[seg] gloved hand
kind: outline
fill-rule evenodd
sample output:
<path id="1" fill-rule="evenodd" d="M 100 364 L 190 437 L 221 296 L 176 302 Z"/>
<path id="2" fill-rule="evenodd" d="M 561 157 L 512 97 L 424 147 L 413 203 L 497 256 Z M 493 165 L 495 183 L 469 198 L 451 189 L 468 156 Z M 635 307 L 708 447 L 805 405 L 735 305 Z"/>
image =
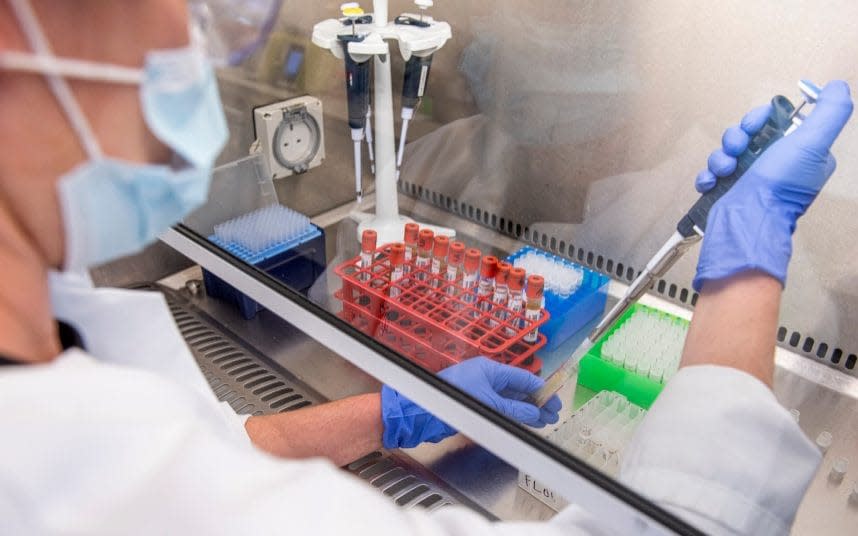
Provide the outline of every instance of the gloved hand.
<path id="1" fill-rule="evenodd" d="M 495 362 L 484 357 L 475 357 L 441 371 L 438 376 L 507 417 L 530 426 L 540 428 L 558 421 L 558 412 L 563 405 L 555 394 L 541 409 L 532 404 L 523 401 L 527 395 L 537 390 L 544 384 L 544 380 L 524 370 Z M 408 448 L 416 446 L 425 441 L 437 442 L 456 433 L 454 429 L 389 387 L 384 385 L 381 394 L 382 420 L 384 425 L 383 444 L 385 448 Z"/>
<path id="2" fill-rule="evenodd" d="M 812 112 L 793 133 L 772 145 L 745 173 L 742 177 L 713 207 L 709 215 L 694 284 L 695 290 L 700 291 L 705 281 L 722 279 L 747 270 L 759 270 L 769 274 L 784 284 L 792 249 L 791 237 L 800 216 L 804 214 L 835 169 L 837 163 L 829 150 L 852 113 L 853 106 L 848 85 L 842 81 L 831 81 L 822 91 Z M 747 148 L 750 138 L 763 127 L 772 108 L 768 105 L 753 110 L 744 117 L 740 125 L 726 130 L 722 139 L 723 148 L 712 153 L 707 168 L 697 176 L 696 186 L 699 192 L 704 192 L 713 187 L 717 178 L 730 175 L 736 168 L 738 156 Z"/>

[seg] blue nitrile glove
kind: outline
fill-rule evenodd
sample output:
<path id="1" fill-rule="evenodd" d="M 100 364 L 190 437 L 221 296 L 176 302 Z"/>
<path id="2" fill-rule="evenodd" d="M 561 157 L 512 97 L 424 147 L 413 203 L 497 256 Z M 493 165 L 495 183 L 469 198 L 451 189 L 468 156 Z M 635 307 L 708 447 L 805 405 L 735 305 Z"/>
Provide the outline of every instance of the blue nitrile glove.
<path id="1" fill-rule="evenodd" d="M 438 376 L 502 414 L 511 419 L 529 426 L 540 428 L 557 422 L 562 405 L 556 394 L 541 409 L 532 404 L 522 401 L 530 394 L 536 391 L 544 384 L 544 380 L 524 370 L 495 362 L 485 357 L 475 357 L 441 371 Z M 383 386 L 381 393 L 382 420 L 384 425 L 383 444 L 386 449 L 414 447 L 425 441 L 437 442 L 456 433 L 454 429 L 388 386 Z"/>
<path id="2" fill-rule="evenodd" d="M 806 211 L 835 169 L 836 162 L 829 149 L 851 115 L 853 107 L 848 85 L 842 81 L 832 81 L 821 91 L 814 109 L 796 130 L 767 149 L 734 186 L 713 207 L 708 217 L 706 231 L 693 284 L 698 292 L 705 281 L 722 279 L 747 270 L 759 270 L 769 274 L 785 284 L 787 269 L 792 250 L 791 238 L 797 221 Z M 738 126 L 727 129 L 722 139 L 723 148 L 712 153 L 707 168 L 697 177 L 696 188 L 704 193 L 715 184 L 716 177 L 729 176 L 736 169 L 736 158 L 747 148 L 750 138 L 762 128 L 770 112 L 770 106 L 764 106 L 749 112 Z"/>

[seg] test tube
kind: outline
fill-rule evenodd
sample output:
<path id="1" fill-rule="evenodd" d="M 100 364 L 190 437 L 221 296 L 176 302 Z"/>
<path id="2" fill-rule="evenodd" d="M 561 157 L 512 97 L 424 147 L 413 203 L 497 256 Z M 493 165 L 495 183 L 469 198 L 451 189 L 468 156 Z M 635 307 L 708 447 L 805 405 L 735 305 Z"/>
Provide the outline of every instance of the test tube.
<path id="1" fill-rule="evenodd" d="M 543 277 L 538 275 L 530 275 L 527 280 L 525 314 L 525 318 L 530 321 L 535 322 L 540 319 L 543 300 L 545 282 Z M 538 327 L 534 327 L 530 332 L 523 337 L 524 342 L 532 343 L 536 342 L 538 338 Z"/>
<path id="2" fill-rule="evenodd" d="M 450 284 L 447 288 L 448 295 L 456 295 L 456 288 L 455 284 L 458 279 L 463 268 L 462 264 L 465 256 L 465 244 L 459 241 L 453 241 L 450 245 L 447 268 L 445 279 Z"/>
<path id="3" fill-rule="evenodd" d="M 412 264 L 416 257 L 419 227 L 417 223 L 405 223 L 404 234 L 405 255 L 404 260 L 404 273 L 408 274 L 411 270 Z"/>
<path id="4" fill-rule="evenodd" d="M 421 229 L 418 234 L 417 251 L 414 266 L 416 270 L 424 270 L 416 276 L 419 280 L 424 281 L 428 278 L 426 271 L 430 268 L 432 251 L 434 240 L 434 232 L 429 229 Z"/>
<path id="5" fill-rule="evenodd" d="M 495 277 L 497 272 L 498 260 L 495 256 L 486 256 L 482 258 L 480 274 L 480 278 L 477 290 L 477 295 L 478 305 L 481 310 L 486 312 L 491 310 L 491 303 L 490 299 L 493 293 Z"/>
<path id="6" fill-rule="evenodd" d="M 462 286 L 465 290 L 463 300 L 468 303 L 472 303 L 476 300 L 473 291 L 477 284 L 478 275 L 478 271 L 480 264 L 481 254 L 479 250 L 474 248 L 466 249 L 463 269 Z"/>
<path id="7" fill-rule="evenodd" d="M 499 262 L 496 275 L 494 292 L 492 298 L 493 306 L 495 310 L 494 317 L 501 321 L 506 320 L 506 312 L 505 308 L 509 298 L 508 278 L 510 273 L 511 265 L 506 262 Z M 494 326 L 498 324 L 492 321 L 491 325 Z"/>
<path id="8" fill-rule="evenodd" d="M 508 278 L 509 298 L 507 307 L 512 311 L 512 314 L 519 314 L 523 309 L 523 296 L 522 292 L 526 276 L 526 272 L 523 268 L 511 267 Z M 513 319 L 512 324 L 505 329 L 507 335 L 511 336 L 515 335 L 516 331 L 520 326 L 520 319 Z"/>
<path id="9" fill-rule="evenodd" d="M 361 249 L 359 265 L 361 270 L 367 270 L 371 267 L 374 255 L 377 245 L 377 232 L 370 229 L 368 229 L 363 231 L 361 238 Z M 370 273 L 361 274 L 361 280 L 368 280 L 372 277 Z"/>
<path id="10" fill-rule="evenodd" d="M 833 436 L 830 432 L 826 431 L 822 431 L 818 436 L 816 440 L 816 445 L 824 456 L 831 446 L 833 442 Z"/>
<path id="11" fill-rule="evenodd" d="M 450 243 L 449 238 L 442 235 L 434 237 L 433 257 L 431 263 L 431 267 L 430 271 L 433 277 L 432 286 L 436 287 L 440 287 L 445 276 L 447 268 L 447 259 Z"/>
<path id="12" fill-rule="evenodd" d="M 845 476 L 847 472 L 849 463 L 848 459 L 841 457 L 836 460 L 833 464 L 831 470 L 829 474 L 829 479 L 838 484 L 842 481 Z"/>
<path id="13" fill-rule="evenodd" d="M 404 264 L 406 247 L 401 243 L 396 243 L 391 246 L 390 259 L 392 269 L 390 278 L 389 295 L 392 299 L 398 297 L 401 293 L 401 289 L 395 285 L 398 281 L 404 277 Z"/>

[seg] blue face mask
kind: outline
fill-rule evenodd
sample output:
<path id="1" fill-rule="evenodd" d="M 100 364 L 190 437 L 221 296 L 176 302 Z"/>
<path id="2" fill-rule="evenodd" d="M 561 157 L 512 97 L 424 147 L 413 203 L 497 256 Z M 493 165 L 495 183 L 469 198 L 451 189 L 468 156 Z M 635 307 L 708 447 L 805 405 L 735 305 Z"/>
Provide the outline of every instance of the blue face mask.
<path id="1" fill-rule="evenodd" d="M 102 157 L 91 159 L 61 178 L 58 187 L 66 234 L 66 269 L 76 270 L 111 260 L 140 250 L 206 200 L 213 163 L 227 138 L 227 128 L 212 68 L 197 51 L 189 50 L 149 53 L 141 88 L 141 102 L 147 126 L 160 141 L 172 149 L 183 162 L 181 166 L 135 164 Z"/>
<path id="2" fill-rule="evenodd" d="M 40 72 L 46 76 L 50 86 L 88 154 L 89 159 L 59 179 L 58 190 L 65 231 L 65 270 L 78 271 L 139 251 L 205 201 L 207 197 L 212 167 L 228 136 L 227 128 L 212 66 L 196 47 L 149 52 L 142 70 L 82 61 L 54 58 L 45 44 L 39 26 L 25 17 L 20 20 L 36 54 L 2 53 L 0 69 Z M 141 106 L 148 129 L 181 160 L 181 165 L 140 164 L 108 158 L 102 154 L 99 145 L 66 82 L 65 77 L 140 85 Z"/>

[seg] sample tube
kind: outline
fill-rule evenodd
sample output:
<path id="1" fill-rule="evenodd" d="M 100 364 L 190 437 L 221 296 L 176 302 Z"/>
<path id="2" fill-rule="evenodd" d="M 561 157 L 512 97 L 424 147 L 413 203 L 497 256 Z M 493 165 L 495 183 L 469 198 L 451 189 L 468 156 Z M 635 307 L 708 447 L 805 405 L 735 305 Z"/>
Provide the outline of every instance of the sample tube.
<path id="1" fill-rule="evenodd" d="M 498 320 L 502 321 L 506 319 L 506 308 L 509 297 L 508 277 L 510 273 L 511 265 L 506 262 L 498 262 L 494 292 L 492 298 L 493 307 L 495 310 L 494 315 Z M 490 325 L 496 326 L 497 322 L 492 321 Z"/>
<path id="2" fill-rule="evenodd" d="M 433 287 L 440 287 L 445 276 L 447 268 L 447 259 L 450 243 L 448 236 L 439 235 L 434 238 L 433 257 L 431 263 L 431 267 L 430 271 L 433 277 L 432 284 Z"/>
<path id="3" fill-rule="evenodd" d="M 848 459 L 842 457 L 835 460 L 829 474 L 829 479 L 834 482 L 839 484 L 843 479 L 847 472 L 849 463 Z"/>
<path id="4" fill-rule="evenodd" d="M 526 272 L 523 268 L 512 267 L 508 276 L 509 298 L 507 307 L 512 311 L 512 314 L 519 314 L 523 309 L 523 296 L 522 291 L 524 287 Z M 512 325 L 506 328 L 506 334 L 510 336 L 514 335 L 521 324 L 520 319 L 512 319 Z"/>
<path id="5" fill-rule="evenodd" d="M 455 284 L 458 279 L 463 268 L 462 264 L 465 256 L 465 244 L 459 241 L 453 241 L 450 245 L 450 249 L 445 277 L 446 281 L 451 284 L 447 288 L 448 295 L 455 295 L 457 290 Z"/>
<path id="6" fill-rule="evenodd" d="M 377 232 L 370 229 L 368 229 L 363 231 L 361 239 L 361 249 L 359 265 L 361 270 L 367 270 L 371 267 L 374 255 L 377 245 Z M 371 275 L 370 273 L 361 274 L 361 279 L 366 280 L 370 279 Z"/>
<path id="7" fill-rule="evenodd" d="M 434 232 L 429 229 L 421 229 L 418 234 L 417 253 L 414 265 L 415 270 L 423 270 L 416 276 L 419 280 L 424 281 L 429 277 L 426 272 L 430 267 L 432 251 L 434 240 Z"/>
<path id="8" fill-rule="evenodd" d="M 390 260 L 392 269 L 390 278 L 389 295 L 392 298 L 398 297 L 401 293 L 401 289 L 395 285 L 404 275 L 404 264 L 406 247 L 401 243 L 396 243 L 391 246 Z"/>
<path id="9" fill-rule="evenodd" d="M 498 259 L 493 256 L 486 256 L 482 258 L 479 285 L 478 283 L 477 294 L 478 306 L 483 311 L 490 311 L 492 304 L 490 300 L 494 289 L 495 279 L 498 263 Z"/>
<path id="10" fill-rule="evenodd" d="M 530 321 L 534 322 L 539 320 L 543 303 L 544 285 L 545 282 L 543 277 L 538 275 L 530 275 L 527 280 L 525 312 L 525 318 Z M 530 332 L 523 337 L 524 342 L 532 343 L 536 342 L 538 337 L 538 328 L 534 327 Z"/>
<path id="11" fill-rule="evenodd" d="M 828 450 L 831 446 L 833 442 L 833 436 L 830 432 L 826 431 L 822 431 L 818 436 L 816 440 L 816 444 L 822 453 L 824 456 Z"/>
<path id="12" fill-rule="evenodd" d="M 408 274 L 411 270 L 413 261 L 416 257 L 419 227 L 418 223 L 406 223 L 404 230 L 404 243 L 405 247 L 404 268 L 404 273 Z"/>
<path id="13" fill-rule="evenodd" d="M 473 291 L 477 284 L 478 272 L 480 262 L 481 254 L 479 250 L 474 248 L 466 249 L 463 269 L 462 286 L 465 290 L 465 292 L 462 299 L 467 303 L 472 303 L 476 300 Z"/>

